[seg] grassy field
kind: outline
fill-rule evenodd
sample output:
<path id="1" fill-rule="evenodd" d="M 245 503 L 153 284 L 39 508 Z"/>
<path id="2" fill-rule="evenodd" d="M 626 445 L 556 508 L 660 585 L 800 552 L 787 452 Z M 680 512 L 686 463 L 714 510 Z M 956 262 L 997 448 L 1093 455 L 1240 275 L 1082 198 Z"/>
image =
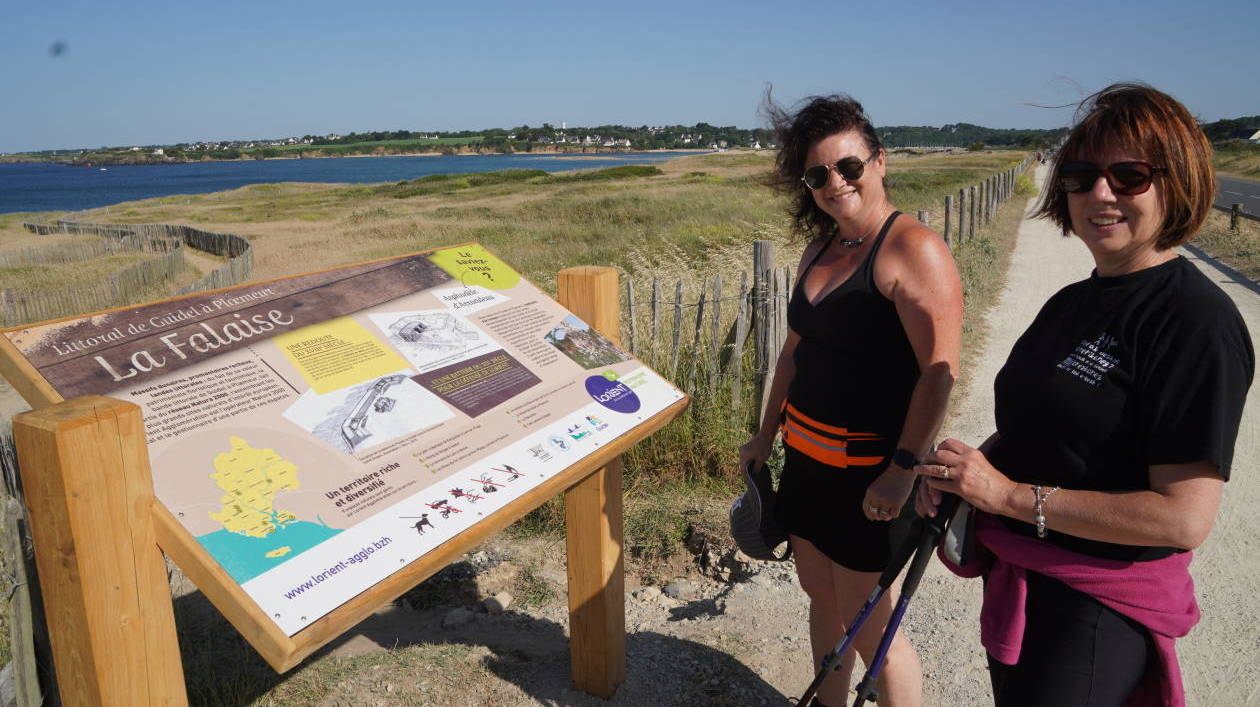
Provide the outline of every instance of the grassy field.
<path id="1" fill-rule="evenodd" d="M 188 223 L 208 230 L 246 234 L 255 246 L 255 276 L 265 279 L 470 240 L 481 241 L 546 289 L 551 287 L 556 270 L 573 265 L 604 264 L 631 270 L 683 259 L 693 266 L 704 266 L 726 247 L 746 247 L 753 234 L 772 234 L 786 242 L 784 205 L 761 185 L 771 159 L 768 153 L 728 153 L 686 157 L 667 162 L 658 174 L 647 170 L 615 173 L 609 178 L 533 174 L 523 179 L 499 179 L 476 175 L 428 178 L 392 185 L 268 184 L 211 194 L 166 197 L 121 204 L 74 214 L 75 221 L 147 223 Z M 893 202 L 905 210 L 939 207 L 940 197 L 1020 159 L 1018 153 L 996 152 L 954 157 L 894 158 L 890 166 Z M 26 236 L 15 219 L 0 221 L 0 246 Z"/>
<path id="2" fill-rule="evenodd" d="M 1260 144 L 1251 143 L 1241 140 L 1231 140 L 1214 145 L 1214 161 L 1217 171 L 1222 175 L 1245 178 L 1256 179 L 1260 178 Z"/>

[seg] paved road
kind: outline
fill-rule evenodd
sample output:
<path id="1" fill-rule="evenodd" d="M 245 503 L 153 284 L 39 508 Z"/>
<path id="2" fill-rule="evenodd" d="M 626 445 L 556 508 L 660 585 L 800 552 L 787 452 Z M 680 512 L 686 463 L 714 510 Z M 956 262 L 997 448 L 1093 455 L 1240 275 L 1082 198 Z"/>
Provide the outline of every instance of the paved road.
<path id="1" fill-rule="evenodd" d="M 1255 666 L 1260 660 L 1260 535 L 1255 532 L 1256 509 L 1260 507 L 1260 385 L 1252 385 L 1235 450 L 1233 470 L 1211 538 L 1196 554 L 1192 568 L 1203 619 L 1190 635 L 1178 642 L 1188 707 L 1219 705 L 1260 707 L 1260 683 Z M 989 318 L 989 335 L 984 352 L 964 375 L 970 378 L 966 396 L 960 400 L 943 433 L 974 445 L 986 438 L 994 429 L 992 382 L 1017 337 L 1023 332 L 1047 298 L 1061 287 L 1088 276 L 1094 264 L 1086 248 L 1075 238 L 1064 238 L 1045 221 L 1024 220 L 1020 227 L 1006 287 Z M 981 594 L 978 584 L 955 579 L 935 562 L 924 581 L 922 606 L 950 607 L 950 600 L 961 603 L 948 612 L 965 620 L 936 622 L 934 629 L 946 643 L 959 649 L 946 655 L 923 655 L 930 704 L 945 704 L 948 696 L 968 695 L 975 704 L 984 704 L 986 683 L 974 679 L 985 674 L 977 643 L 975 623 Z M 1260 288 L 1198 253 L 1181 251 L 1236 302 L 1251 333 L 1254 347 L 1260 350 Z M 1040 168 L 1037 178 L 1044 179 L 1046 168 Z"/>
<path id="2" fill-rule="evenodd" d="M 1260 216 L 1260 181 L 1248 180 L 1222 176 L 1218 177 L 1219 189 L 1215 205 L 1228 209 L 1235 203 L 1241 203 L 1245 212 L 1249 214 Z"/>

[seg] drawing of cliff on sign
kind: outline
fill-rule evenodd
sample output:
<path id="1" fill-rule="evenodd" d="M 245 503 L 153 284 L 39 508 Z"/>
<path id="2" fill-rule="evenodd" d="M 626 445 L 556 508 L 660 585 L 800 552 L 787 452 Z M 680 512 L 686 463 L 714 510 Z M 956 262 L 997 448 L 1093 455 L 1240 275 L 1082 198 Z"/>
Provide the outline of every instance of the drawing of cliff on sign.
<path id="1" fill-rule="evenodd" d="M 631 359 L 628 355 L 622 352 L 607 339 L 574 315 L 569 315 L 544 336 L 545 340 L 584 368 L 589 369 L 614 364 Z"/>
<path id="2" fill-rule="evenodd" d="M 416 311 L 369 314 L 370 319 L 388 336 L 390 344 L 421 372 L 462 361 L 498 348 L 487 336 L 463 317 L 443 310 Z"/>
<path id="3" fill-rule="evenodd" d="M 436 424 L 453 416 L 453 412 L 436 396 L 411 380 L 409 369 L 323 395 L 308 391 L 284 412 L 285 417 L 330 445 L 344 452 L 351 453 L 389 441 Z"/>

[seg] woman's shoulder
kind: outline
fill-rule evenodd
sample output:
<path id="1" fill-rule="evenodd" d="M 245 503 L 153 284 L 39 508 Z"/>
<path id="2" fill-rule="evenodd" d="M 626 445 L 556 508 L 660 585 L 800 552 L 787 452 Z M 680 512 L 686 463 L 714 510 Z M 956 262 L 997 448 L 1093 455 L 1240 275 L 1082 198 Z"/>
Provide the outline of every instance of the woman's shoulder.
<path id="1" fill-rule="evenodd" d="M 881 250 L 887 250 L 901 256 L 910 257 L 922 257 L 932 255 L 946 255 L 953 258 L 943 238 L 935 231 L 915 218 L 905 213 L 898 217 L 889 230 Z"/>
<path id="2" fill-rule="evenodd" d="M 1214 282 L 1186 257 L 1178 257 L 1170 270 L 1165 286 L 1157 288 L 1159 304 L 1168 318 L 1200 330 L 1216 330 L 1246 327 L 1236 304 L 1222 288 Z"/>
<path id="3" fill-rule="evenodd" d="M 943 275 L 951 274 L 957 278 L 952 252 L 939 234 L 913 217 L 902 215 L 891 227 L 879 251 L 876 262 L 877 271 L 896 277 L 898 273 L 912 272 L 918 274 L 937 272 Z"/>

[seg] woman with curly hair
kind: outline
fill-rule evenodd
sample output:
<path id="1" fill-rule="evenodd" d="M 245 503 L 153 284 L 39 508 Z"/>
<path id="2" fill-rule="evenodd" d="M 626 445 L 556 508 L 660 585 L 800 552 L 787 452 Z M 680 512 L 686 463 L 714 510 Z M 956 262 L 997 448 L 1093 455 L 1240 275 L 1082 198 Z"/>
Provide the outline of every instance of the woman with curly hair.
<path id="1" fill-rule="evenodd" d="M 916 461 L 926 454 L 940 427 L 959 364 L 963 289 L 949 249 L 938 235 L 915 219 L 898 212 L 885 191 L 886 155 L 875 129 L 856 99 L 838 95 L 808 99 L 802 109 L 790 115 L 767 99 L 766 106 L 781 145 L 776 162 L 776 184 L 790 199 L 795 230 L 811 239 L 804 250 L 788 309 L 789 331 L 779 357 L 760 430 L 740 450 L 741 463 L 760 468 L 776 435 L 782 432 L 786 458 L 778 492 L 776 517 L 789 534 L 800 581 L 810 600 L 809 628 L 815 666 L 833 647 L 872 590 L 890 558 L 890 530 L 910 495 Z M 879 680 L 880 705 L 896 706 L 921 704 L 921 673 L 917 654 L 903 635 L 896 635 Z M 857 651 L 869 664 L 891 612 L 894 592 L 888 592 L 855 640 Z M 840 705 L 848 691 L 853 661 L 852 652 L 820 689 L 815 705 Z"/>

